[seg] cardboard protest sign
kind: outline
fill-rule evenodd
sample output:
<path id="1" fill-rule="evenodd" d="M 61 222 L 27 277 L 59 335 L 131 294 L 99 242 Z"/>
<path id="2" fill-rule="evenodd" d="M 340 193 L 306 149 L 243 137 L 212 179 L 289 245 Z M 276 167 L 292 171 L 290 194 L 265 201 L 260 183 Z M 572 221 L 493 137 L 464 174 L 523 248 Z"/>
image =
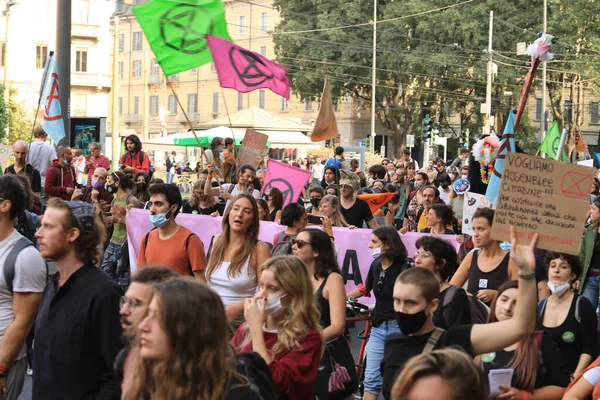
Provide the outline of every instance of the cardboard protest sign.
<path id="1" fill-rule="evenodd" d="M 239 165 L 249 164 L 256 168 L 258 165 L 257 157 L 263 158 L 267 151 L 267 145 L 268 135 L 263 134 L 247 128 L 238 156 Z"/>
<path id="2" fill-rule="evenodd" d="M 485 196 L 477 193 L 466 192 L 464 197 L 463 210 L 462 233 L 464 234 L 473 235 L 472 221 L 472 217 L 475 212 L 477 208 L 481 208 L 486 207 L 493 208 L 491 203 Z"/>
<path id="3" fill-rule="evenodd" d="M 5 170 L 9 161 L 10 156 L 12 153 L 12 147 L 8 145 L 0 145 L 0 168 L 3 172 Z"/>
<path id="4" fill-rule="evenodd" d="M 510 153 L 507 157 L 492 229 L 492 239 L 509 241 L 510 225 L 517 229 L 517 242 L 525 245 L 535 232 L 541 234 L 536 247 L 571 254 L 578 254 L 585 220 L 588 212 L 589 195 L 592 187 L 595 169 L 517 153 Z"/>

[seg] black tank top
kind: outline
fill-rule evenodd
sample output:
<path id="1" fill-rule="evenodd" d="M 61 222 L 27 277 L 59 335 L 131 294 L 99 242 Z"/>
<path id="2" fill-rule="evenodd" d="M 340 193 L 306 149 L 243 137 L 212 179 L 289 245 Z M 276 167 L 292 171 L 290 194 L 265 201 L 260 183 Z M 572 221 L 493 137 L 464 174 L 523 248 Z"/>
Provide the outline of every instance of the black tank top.
<path id="1" fill-rule="evenodd" d="M 315 295 L 317 306 L 321 314 L 320 319 L 321 328 L 324 329 L 331 325 L 330 316 L 330 308 L 329 301 L 323 297 L 323 288 L 325 287 L 329 274 L 324 280 L 318 289 L 315 293 Z"/>
<path id="2" fill-rule="evenodd" d="M 484 272 L 479 269 L 478 264 L 478 258 L 479 250 L 474 250 L 469 272 L 468 286 L 467 289 L 468 293 L 475 295 L 479 290 L 488 289 L 497 290 L 502 283 L 508 280 L 508 275 L 509 253 L 507 253 L 498 266 L 489 272 Z"/>

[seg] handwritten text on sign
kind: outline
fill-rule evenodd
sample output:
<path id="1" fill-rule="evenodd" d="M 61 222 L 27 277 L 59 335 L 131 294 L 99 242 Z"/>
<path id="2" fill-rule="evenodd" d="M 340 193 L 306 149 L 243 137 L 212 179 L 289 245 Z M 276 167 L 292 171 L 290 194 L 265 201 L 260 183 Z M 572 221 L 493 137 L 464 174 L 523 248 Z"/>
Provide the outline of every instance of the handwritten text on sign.
<path id="1" fill-rule="evenodd" d="M 509 227 L 514 226 L 517 231 L 518 243 L 525 244 L 534 233 L 538 232 L 540 236 L 537 247 L 548 250 L 578 255 L 585 220 L 588 212 L 589 194 L 591 190 L 595 171 L 591 168 L 579 166 L 517 153 L 509 153 L 507 157 L 492 229 L 492 239 L 509 241 Z"/>
<path id="2" fill-rule="evenodd" d="M 240 149 L 238 161 L 240 165 L 248 164 L 257 167 L 259 161 L 257 158 L 262 158 L 268 150 L 266 145 L 268 140 L 268 136 L 259 132 L 247 129 Z"/>

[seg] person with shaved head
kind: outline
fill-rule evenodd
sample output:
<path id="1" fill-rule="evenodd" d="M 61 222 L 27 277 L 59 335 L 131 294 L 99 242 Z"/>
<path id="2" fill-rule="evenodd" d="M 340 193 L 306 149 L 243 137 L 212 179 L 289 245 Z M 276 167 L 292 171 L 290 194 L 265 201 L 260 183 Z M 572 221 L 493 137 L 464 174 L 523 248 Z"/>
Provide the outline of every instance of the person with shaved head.
<path id="1" fill-rule="evenodd" d="M 41 193 L 42 185 L 40 172 L 35 167 L 28 163 L 27 157 L 28 151 L 28 143 L 22 140 L 17 140 L 13 146 L 13 152 L 15 159 L 15 163 L 7 168 L 5 172 L 8 174 L 12 174 L 23 175 L 27 177 L 30 183 L 34 198 L 34 212 L 39 215 L 42 213 Z"/>

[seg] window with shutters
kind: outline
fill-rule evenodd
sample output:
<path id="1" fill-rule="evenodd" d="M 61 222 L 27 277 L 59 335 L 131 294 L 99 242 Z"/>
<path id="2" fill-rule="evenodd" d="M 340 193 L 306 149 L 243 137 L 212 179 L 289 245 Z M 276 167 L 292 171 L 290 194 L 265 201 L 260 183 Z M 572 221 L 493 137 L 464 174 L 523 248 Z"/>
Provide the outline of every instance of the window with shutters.
<path id="1" fill-rule="evenodd" d="M 590 123 L 593 124 L 598 124 L 599 122 L 599 103 L 596 101 L 592 101 L 590 107 L 591 115 L 590 119 Z"/>
<path id="2" fill-rule="evenodd" d="M 134 96 L 133 113 L 136 115 L 140 114 L 139 113 L 139 103 L 140 97 L 138 96 Z"/>
<path id="3" fill-rule="evenodd" d="M 259 108 L 260 108 L 264 109 L 266 100 L 265 98 L 266 96 L 266 91 L 264 90 L 259 90 Z"/>
<path id="4" fill-rule="evenodd" d="M 119 34 L 118 37 L 118 52 L 120 53 L 124 52 L 124 34 Z"/>
<path id="5" fill-rule="evenodd" d="M 122 114 L 123 108 L 123 99 L 122 97 L 118 97 L 118 108 L 119 116 L 123 115 Z"/>
<path id="6" fill-rule="evenodd" d="M 133 32 L 133 36 L 132 51 L 141 51 L 142 49 L 142 45 L 143 35 L 142 31 L 137 31 L 139 32 Z"/>
<path id="7" fill-rule="evenodd" d="M 287 112 L 288 110 L 288 100 L 287 100 L 283 97 L 281 97 L 281 104 L 280 111 L 283 112 Z"/>
<path id="8" fill-rule="evenodd" d="M 48 46 L 44 45 L 40 45 L 36 46 L 36 68 L 40 69 L 44 69 L 45 65 L 48 55 Z M 4 46 L 3 44 L 2 54 L 2 58 L 4 61 Z"/>
<path id="9" fill-rule="evenodd" d="M 168 100 L 168 113 L 172 115 L 178 114 L 177 113 L 177 105 L 176 100 L 174 95 L 169 95 Z"/>
<path id="10" fill-rule="evenodd" d="M 237 97 L 237 110 L 239 111 L 243 109 L 244 107 L 244 97 L 243 93 L 238 92 Z"/>
<path id="11" fill-rule="evenodd" d="M 118 62 L 118 78 L 121 79 L 123 78 L 124 72 L 124 63 L 122 62 Z"/>
<path id="12" fill-rule="evenodd" d="M 197 94 L 188 94 L 187 113 L 189 114 L 193 114 L 197 113 Z"/>
<path id="13" fill-rule="evenodd" d="M 265 46 L 261 46 L 260 49 L 260 54 L 265 57 L 267 57 L 267 47 Z"/>
<path id="14" fill-rule="evenodd" d="M 77 50 L 76 53 L 76 71 L 79 72 L 87 72 L 87 50 Z"/>
<path id="15" fill-rule="evenodd" d="M 212 96 L 212 113 L 214 114 L 218 114 L 219 112 L 219 94 L 218 92 L 214 92 Z"/>
<path id="16" fill-rule="evenodd" d="M 156 95 L 152 95 L 154 96 L 150 96 L 149 103 L 149 111 L 150 115 L 158 115 L 158 109 L 159 111 L 158 102 L 158 96 Z"/>
<path id="17" fill-rule="evenodd" d="M 262 12 L 260 22 L 261 20 L 261 32 L 266 32 L 268 27 L 268 16 L 267 12 Z"/>
<path id="18" fill-rule="evenodd" d="M 142 64 L 141 60 L 134 60 L 132 64 L 132 75 L 134 78 L 138 78 L 141 77 Z"/>

